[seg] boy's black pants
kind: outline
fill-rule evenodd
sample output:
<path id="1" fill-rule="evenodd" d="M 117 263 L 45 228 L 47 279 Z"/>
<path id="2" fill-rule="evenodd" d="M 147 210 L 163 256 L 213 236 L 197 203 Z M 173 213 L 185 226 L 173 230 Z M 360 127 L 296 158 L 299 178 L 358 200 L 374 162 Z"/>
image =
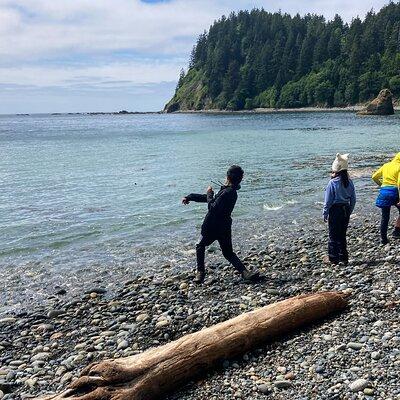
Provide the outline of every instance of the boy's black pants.
<path id="1" fill-rule="evenodd" d="M 201 272 L 205 272 L 205 251 L 206 247 L 212 244 L 216 240 L 218 241 L 224 257 L 232 264 L 239 273 L 241 273 L 245 270 L 245 266 L 234 252 L 233 253 L 231 232 L 226 232 L 226 233 L 217 235 L 211 234 L 203 234 L 200 241 L 196 246 L 197 264 L 197 269 Z"/>
<path id="2" fill-rule="evenodd" d="M 346 236 L 350 218 L 350 207 L 346 204 L 334 204 L 329 211 L 329 217 L 328 221 L 329 229 L 329 242 L 328 251 L 330 262 L 337 263 L 341 261 L 347 263 L 348 261 L 347 241 Z"/>

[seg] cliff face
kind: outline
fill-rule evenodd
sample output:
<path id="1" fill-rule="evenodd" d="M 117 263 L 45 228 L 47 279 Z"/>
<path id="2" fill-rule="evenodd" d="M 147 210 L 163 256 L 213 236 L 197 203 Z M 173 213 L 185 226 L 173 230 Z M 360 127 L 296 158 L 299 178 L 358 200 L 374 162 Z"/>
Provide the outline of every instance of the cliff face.
<path id="1" fill-rule="evenodd" d="M 205 81 L 201 72 L 195 69 L 191 69 L 185 77 L 181 86 L 178 86 L 173 97 L 166 105 L 164 111 L 169 112 L 182 111 L 207 109 L 212 103 L 211 99 L 208 95 Z"/>
<path id="2" fill-rule="evenodd" d="M 400 48 L 398 41 L 400 30 L 400 3 L 390 3 L 377 13 L 369 12 L 363 21 L 357 17 L 348 25 L 338 15 L 331 21 L 326 21 L 322 16 L 308 15 L 303 17 L 277 13 L 269 13 L 262 10 L 242 11 L 237 14 L 233 13 L 227 18 L 223 17 L 212 25 L 208 31 L 200 36 L 191 54 L 188 72 L 181 75 L 175 94 L 165 107 L 166 112 L 209 109 L 236 110 L 261 108 L 290 108 L 314 106 L 337 107 L 362 103 L 372 100 L 384 86 L 389 88 L 396 98 L 400 95 Z"/>

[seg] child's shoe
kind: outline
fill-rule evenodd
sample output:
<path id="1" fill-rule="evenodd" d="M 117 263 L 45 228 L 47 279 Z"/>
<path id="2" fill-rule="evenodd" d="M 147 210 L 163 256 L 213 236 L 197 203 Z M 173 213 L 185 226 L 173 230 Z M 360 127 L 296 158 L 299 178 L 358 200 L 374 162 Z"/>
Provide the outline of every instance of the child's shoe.
<path id="1" fill-rule="evenodd" d="M 193 282 L 197 284 L 202 284 L 204 282 L 205 278 L 205 272 L 201 271 L 198 271 L 196 274 L 195 278 L 194 278 Z"/>
<path id="2" fill-rule="evenodd" d="M 389 242 L 388 238 L 387 237 L 383 237 L 382 239 L 381 237 L 381 244 L 384 245 L 388 244 Z"/>
<path id="3" fill-rule="evenodd" d="M 393 238 L 400 239 L 400 228 L 398 228 L 396 227 L 393 232 L 392 235 Z"/>
<path id="4" fill-rule="evenodd" d="M 243 280 L 249 282 L 257 280 L 259 277 L 260 276 L 258 271 L 253 271 L 245 270 L 242 272 L 242 276 Z"/>
<path id="5" fill-rule="evenodd" d="M 338 261 L 334 261 L 330 259 L 329 255 L 325 255 L 322 260 L 324 264 L 331 265 L 337 265 L 338 263 Z"/>

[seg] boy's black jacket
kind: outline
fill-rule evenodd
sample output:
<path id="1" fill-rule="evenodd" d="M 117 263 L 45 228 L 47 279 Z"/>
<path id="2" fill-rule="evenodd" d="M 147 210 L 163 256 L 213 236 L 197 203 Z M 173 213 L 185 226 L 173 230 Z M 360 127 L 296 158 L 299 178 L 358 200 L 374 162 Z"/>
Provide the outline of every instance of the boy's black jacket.
<path id="1" fill-rule="evenodd" d="M 230 186 L 222 186 L 218 193 L 214 197 L 214 192 L 210 191 L 206 194 L 195 194 L 193 193 L 186 196 L 187 200 L 198 202 L 208 202 L 208 212 L 202 224 L 201 232 L 203 236 L 214 236 L 216 237 L 230 233 L 232 223 L 231 214 L 234 208 L 238 196 L 236 191 L 240 189 L 240 185 L 234 185 Z"/>

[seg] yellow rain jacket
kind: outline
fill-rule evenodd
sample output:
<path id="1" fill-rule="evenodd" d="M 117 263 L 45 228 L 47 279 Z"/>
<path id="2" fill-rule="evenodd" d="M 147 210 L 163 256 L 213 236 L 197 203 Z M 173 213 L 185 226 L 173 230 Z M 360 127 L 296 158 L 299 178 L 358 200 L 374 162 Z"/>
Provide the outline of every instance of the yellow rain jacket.
<path id="1" fill-rule="evenodd" d="M 372 175 L 373 181 L 382 187 L 391 186 L 397 187 L 400 191 L 400 153 L 398 153 L 392 161 L 385 164 L 378 170 Z"/>

